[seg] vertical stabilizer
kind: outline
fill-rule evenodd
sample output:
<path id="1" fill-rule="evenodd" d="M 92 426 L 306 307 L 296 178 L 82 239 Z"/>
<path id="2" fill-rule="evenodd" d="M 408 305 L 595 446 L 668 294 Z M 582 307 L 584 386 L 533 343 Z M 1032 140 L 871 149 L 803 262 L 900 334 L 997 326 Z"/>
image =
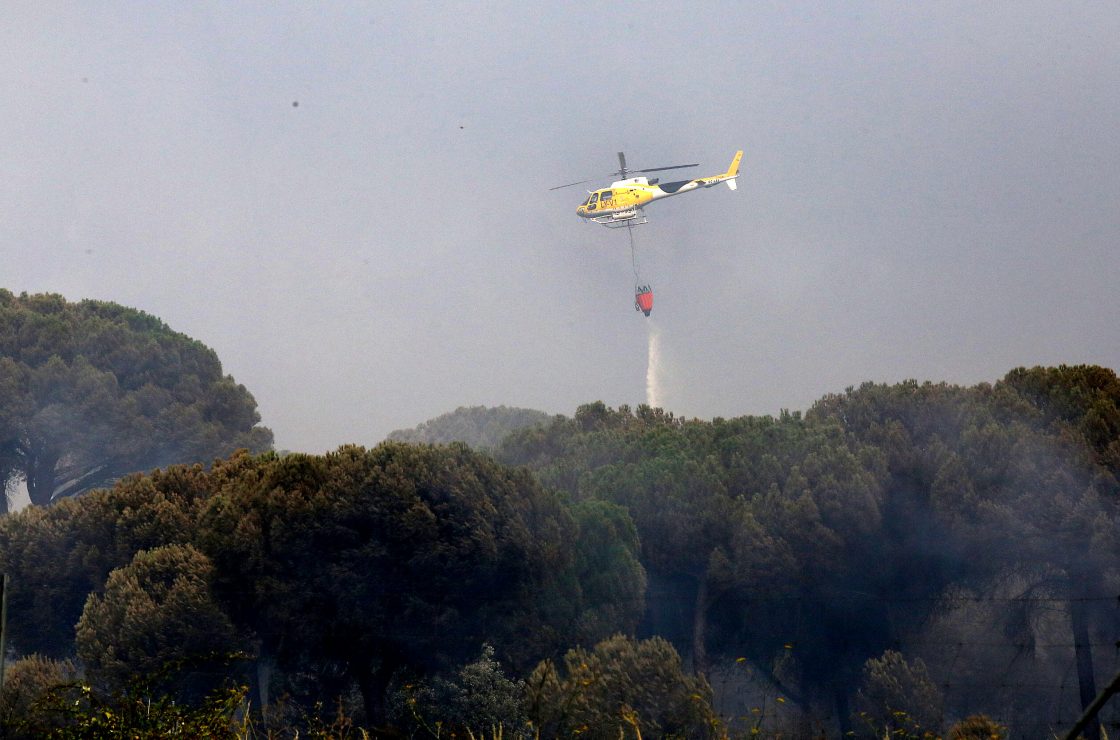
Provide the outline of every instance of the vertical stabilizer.
<path id="1" fill-rule="evenodd" d="M 740 163 L 743 153 L 742 149 L 736 152 L 736 153 L 725 175 L 728 177 L 733 177 L 737 176 L 739 172 Z"/>

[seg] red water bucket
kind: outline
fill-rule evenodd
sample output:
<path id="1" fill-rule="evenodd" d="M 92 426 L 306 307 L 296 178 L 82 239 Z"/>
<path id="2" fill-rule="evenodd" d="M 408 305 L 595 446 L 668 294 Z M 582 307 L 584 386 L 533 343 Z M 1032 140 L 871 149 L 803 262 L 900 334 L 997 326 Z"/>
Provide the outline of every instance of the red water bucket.
<path id="1" fill-rule="evenodd" d="M 641 286 L 636 289 L 635 304 L 635 309 L 641 311 L 648 317 L 652 311 L 653 303 L 653 294 L 650 286 Z"/>

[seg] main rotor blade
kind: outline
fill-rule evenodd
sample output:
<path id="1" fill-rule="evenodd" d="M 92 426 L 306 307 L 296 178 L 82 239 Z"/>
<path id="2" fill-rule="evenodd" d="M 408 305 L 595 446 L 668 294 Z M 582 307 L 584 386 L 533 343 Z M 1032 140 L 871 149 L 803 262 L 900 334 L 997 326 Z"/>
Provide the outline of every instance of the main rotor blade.
<path id="1" fill-rule="evenodd" d="M 610 174 L 624 177 L 630 174 L 641 173 L 646 173 L 683 168 L 697 167 L 699 163 L 686 164 L 636 170 L 631 170 L 627 169 L 625 156 L 624 152 L 617 152 L 620 165 L 620 170 Z M 549 190 L 555 190 L 595 181 L 590 179 L 549 188 Z"/>
<path id="2" fill-rule="evenodd" d="M 691 164 L 687 164 L 654 168 L 635 170 L 632 172 L 643 173 L 675 169 L 694 167 L 698 166 L 698 162 Z"/>
<path id="3" fill-rule="evenodd" d="M 549 188 L 550 192 L 552 190 L 560 189 L 589 182 L 593 180 L 585 180 L 583 181 L 579 181 L 555 187 Z"/>

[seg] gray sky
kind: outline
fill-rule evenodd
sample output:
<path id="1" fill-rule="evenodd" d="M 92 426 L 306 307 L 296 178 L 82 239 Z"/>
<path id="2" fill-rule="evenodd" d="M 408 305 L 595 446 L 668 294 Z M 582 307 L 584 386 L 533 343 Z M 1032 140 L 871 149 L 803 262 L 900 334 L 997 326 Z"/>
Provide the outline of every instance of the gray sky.
<path id="1" fill-rule="evenodd" d="M 1120 5 L 1113 3 L 739 3 L 622 2 L 604 3 L 49 3 L 7 2 L 0 31 L 0 287 L 104 299 L 143 309 L 217 350 L 226 370 L 253 392 L 279 447 L 320 452 L 346 442 L 368 443 L 461 405 L 516 405 L 569 414 L 583 401 L 639 404 L 645 400 L 648 320 L 634 312 L 627 235 L 580 222 L 573 212 L 584 190 L 547 191 L 553 185 L 613 171 L 620 148 L 635 168 L 700 161 L 695 176 L 721 172 L 739 147 L 746 151 L 737 193 L 721 187 L 654 204 L 638 236 L 643 278 L 653 284 L 661 355 L 660 397 L 667 410 L 704 418 L 807 408 L 817 397 L 866 380 L 992 381 L 1016 365 L 1080 363 L 1120 366 L 1120 144 Z"/>

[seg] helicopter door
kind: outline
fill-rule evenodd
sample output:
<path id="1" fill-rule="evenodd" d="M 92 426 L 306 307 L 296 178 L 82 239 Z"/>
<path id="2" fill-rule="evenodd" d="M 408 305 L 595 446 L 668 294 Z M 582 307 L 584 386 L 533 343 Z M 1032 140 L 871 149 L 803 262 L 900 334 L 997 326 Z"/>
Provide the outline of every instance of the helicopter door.
<path id="1" fill-rule="evenodd" d="M 599 196 L 598 192 L 591 194 L 587 207 L 587 210 L 590 211 L 596 210 Z"/>

